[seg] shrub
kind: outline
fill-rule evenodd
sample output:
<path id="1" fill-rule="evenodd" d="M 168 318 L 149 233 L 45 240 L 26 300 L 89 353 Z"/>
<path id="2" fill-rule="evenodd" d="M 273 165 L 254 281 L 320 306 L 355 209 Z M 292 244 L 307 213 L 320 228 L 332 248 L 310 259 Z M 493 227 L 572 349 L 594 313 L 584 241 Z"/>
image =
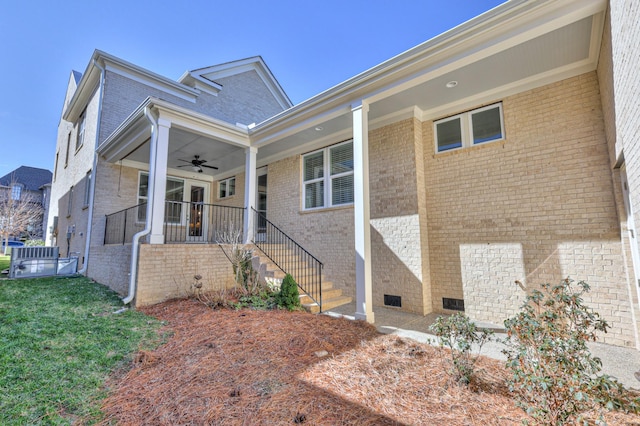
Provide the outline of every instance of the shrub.
<path id="1" fill-rule="evenodd" d="M 465 314 L 459 313 L 447 317 L 441 316 L 429 327 L 439 338 L 439 345 L 450 349 L 451 363 L 451 367 L 450 372 L 458 383 L 469 384 L 474 372 L 474 365 L 477 360 L 480 351 L 482 347 L 486 342 L 490 341 L 493 334 L 491 330 L 484 328 L 478 328 Z M 472 354 L 473 345 L 477 346 L 477 354 Z"/>
<path id="2" fill-rule="evenodd" d="M 287 274 L 283 280 L 280 287 L 280 292 L 277 294 L 276 299 L 277 305 L 280 307 L 285 308 L 291 311 L 296 309 L 300 307 L 300 301 L 298 288 L 297 284 L 294 279 L 290 274 Z"/>
<path id="3" fill-rule="evenodd" d="M 583 413 L 595 409 L 618 410 L 639 413 L 640 401 L 632 399 L 621 384 L 609 376 L 598 376 L 602 366 L 601 360 L 591 354 L 585 342 L 596 340 L 596 331 L 606 332 L 608 325 L 598 314 L 583 304 L 582 295 L 589 291 L 589 285 L 583 281 L 578 282 L 575 290 L 572 280 L 566 279 L 556 286 L 545 284 L 530 294 L 516 317 L 505 320 L 505 326 L 508 336 L 506 354 L 508 359 L 507 364 L 513 375 L 509 382 L 510 389 L 516 394 L 516 402 L 538 422 L 543 424 L 560 425 L 572 421 L 584 422 Z M 604 424 L 601 414 L 598 423 Z"/>

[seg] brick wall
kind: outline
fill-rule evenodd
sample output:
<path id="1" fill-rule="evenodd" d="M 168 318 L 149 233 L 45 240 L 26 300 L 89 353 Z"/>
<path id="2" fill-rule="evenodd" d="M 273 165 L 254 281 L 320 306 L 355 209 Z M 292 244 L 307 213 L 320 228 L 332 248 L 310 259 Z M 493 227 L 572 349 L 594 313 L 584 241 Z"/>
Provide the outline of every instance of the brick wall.
<path id="1" fill-rule="evenodd" d="M 159 245 L 142 244 L 140 248 L 140 252 L 138 268 L 138 280 L 135 306 L 143 306 L 157 303 L 174 298 L 184 297 L 191 293 L 195 274 L 201 275 L 202 291 L 208 291 L 220 290 L 234 285 L 232 265 L 218 245 L 179 244 Z"/>
<path id="2" fill-rule="evenodd" d="M 418 155 L 422 140 L 415 138 L 416 128 L 420 131 L 420 124 L 418 120 L 410 119 L 371 131 L 369 136 L 371 229 L 373 293 L 373 306 L 384 306 L 384 294 L 401 296 L 402 300 L 402 310 L 423 314 L 431 312 L 431 303 L 425 306 L 424 301 L 422 253 L 421 248 L 421 231 L 419 210 L 418 183 L 418 163 L 422 163 Z M 430 294 L 427 298 L 430 303 Z"/>
<path id="3" fill-rule="evenodd" d="M 324 264 L 324 272 L 326 279 L 334 283 L 336 287 L 343 289 L 345 295 L 355 297 L 355 271 L 354 220 L 352 207 L 344 207 L 306 212 L 301 211 L 300 156 L 294 156 L 270 164 L 268 174 L 268 196 L 267 217 Z"/>
<path id="4" fill-rule="evenodd" d="M 433 148 L 433 122 L 423 123 L 425 173 L 433 311 L 442 312 L 442 297 L 464 299 L 467 313 L 474 319 L 499 323 L 516 310 L 524 294 L 514 286 L 517 279 L 531 288 L 542 282 L 558 282 L 566 276 L 587 281 L 593 288 L 586 301 L 600 311 L 616 331 L 606 335 L 605 342 L 627 346 L 635 344 L 620 232 L 596 73 L 579 76 L 503 99 L 506 140 L 448 153 L 435 154 Z"/>

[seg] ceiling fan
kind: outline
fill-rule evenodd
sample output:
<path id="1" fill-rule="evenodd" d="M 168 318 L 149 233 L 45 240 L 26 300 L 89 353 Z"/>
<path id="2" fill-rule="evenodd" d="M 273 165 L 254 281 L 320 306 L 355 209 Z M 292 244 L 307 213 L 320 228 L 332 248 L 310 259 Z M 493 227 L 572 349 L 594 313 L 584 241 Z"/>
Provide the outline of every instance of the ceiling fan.
<path id="1" fill-rule="evenodd" d="M 204 167 L 212 169 L 217 170 L 218 168 L 214 166 L 204 165 L 208 161 L 206 160 L 200 160 L 200 156 L 198 155 L 194 155 L 194 159 L 190 160 L 177 159 L 181 161 L 185 162 L 190 164 L 179 165 L 176 167 L 191 167 L 193 171 L 200 173 L 202 173 L 203 172 L 202 167 Z"/>

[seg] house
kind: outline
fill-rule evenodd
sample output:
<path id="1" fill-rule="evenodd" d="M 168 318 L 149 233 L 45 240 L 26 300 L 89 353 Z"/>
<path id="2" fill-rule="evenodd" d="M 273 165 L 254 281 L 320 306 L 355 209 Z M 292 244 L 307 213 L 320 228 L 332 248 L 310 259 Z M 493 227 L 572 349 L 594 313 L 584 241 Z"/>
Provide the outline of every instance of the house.
<path id="1" fill-rule="evenodd" d="M 21 166 L 0 178 L 0 191 L 3 195 L 0 198 L 5 199 L 10 196 L 12 200 L 21 201 L 27 201 L 44 210 L 34 218 L 30 218 L 31 222 L 24 231 L 33 239 L 42 239 L 47 228 L 48 210 L 52 178 L 52 174 L 49 170 L 26 166 Z M 16 238 L 21 237 L 21 235 L 12 235 Z"/>
<path id="2" fill-rule="evenodd" d="M 83 74 L 71 73 L 58 133 L 50 221 L 57 217 L 57 243 L 80 253 L 81 272 L 119 291 L 137 305 L 154 303 L 183 293 L 197 273 L 212 282 L 230 278 L 229 263 L 217 244 L 222 231 L 230 229 L 288 270 L 293 258 L 306 265 L 297 282 L 326 309 L 330 300 L 356 299 L 356 318 L 372 321 L 379 305 L 417 313 L 465 311 L 472 319 L 498 323 L 518 310 L 527 288 L 568 277 L 587 280 L 593 290 L 585 297 L 611 324 L 605 343 L 640 348 L 639 252 L 634 223 L 640 223 L 640 195 L 639 42 L 640 5 L 629 0 L 512 0 L 298 104 L 293 106 L 260 56 L 190 71 L 176 82 L 97 50 Z"/>

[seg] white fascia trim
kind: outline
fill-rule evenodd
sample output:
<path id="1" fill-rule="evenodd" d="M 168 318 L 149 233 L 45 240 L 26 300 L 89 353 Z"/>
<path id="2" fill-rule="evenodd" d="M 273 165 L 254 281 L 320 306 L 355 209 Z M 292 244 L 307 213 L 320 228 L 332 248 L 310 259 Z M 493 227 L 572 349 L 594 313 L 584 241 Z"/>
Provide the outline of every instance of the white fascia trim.
<path id="1" fill-rule="evenodd" d="M 355 99 L 366 99 L 368 104 L 387 97 L 464 65 L 470 63 L 559 27 L 605 10 L 607 0 L 581 0 L 558 2 L 547 0 L 532 1 L 522 0 L 514 0 L 503 4 L 382 63 L 281 113 L 258 124 L 251 131 L 253 138 L 260 143 L 278 133 L 277 127 L 293 125 L 296 121 L 305 121 L 305 117 L 336 103 L 347 103 Z M 385 84 L 385 80 L 393 79 L 394 74 L 399 76 L 400 80 Z M 474 47 L 470 50 L 471 42 Z"/>
<path id="2" fill-rule="evenodd" d="M 530 0 L 514 0 L 498 6 L 435 37 L 353 77 L 287 110 L 256 125 L 254 132 L 257 136 L 261 132 L 275 125 L 293 120 L 305 112 L 319 108 L 337 98 L 351 96 L 350 100 L 342 101 L 350 105 L 353 99 L 357 99 L 356 94 L 361 94 L 360 98 L 368 97 L 367 88 L 383 76 L 390 74 L 421 57 L 428 56 L 430 52 L 440 52 L 448 45 L 460 40 L 473 39 L 474 35 L 505 15 L 518 12 L 520 8 L 532 5 Z"/>
<path id="3" fill-rule="evenodd" d="M 212 73 L 216 78 L 224 78 L 250 71 L 255 71 L 268 89 L 283 109 L 287 109 L 292 107 L 292 103 L 277 80 L 264 61 L 260 56 L 257 56 L 213 66 L 196 70 L 183 74 L 179 81 L 183 81 L 188 77 L 202 76 L 203 80 L 211 80 L 204 76 Z"/>
<path id="4" fill-rule="evenodd" d="M 131 113 L 97 149 L 98 153 L 108 161 L 118 160 L 126 153 L 132 149 L 131 142 L 146 139 L 150 133 L 149 124 L 144 114 L 145 108 L 149 108 L 158 117 L 170 121 L 173 126 L 177 127 L 231 144 L 247 148 L 250 144 L 247 129 L 232 125 L 228 123 L 156 98 L 149 97 Z"/>
<path id="5" fill-rule="evenodd" d="M 597 69 L 590 59 L 585 60 L 557 69 L 509 84 L 496 89 L 490 90 L 467 97 L 458 101 L 427 110 L 423 111 L 419 118 L 422 121 L 431 121 L 446 117 L 459 112 L 501 100 L 507 97 L 550 84 L 557 81 L 574 77 Z"/>
<path id="6" fill-rule="evenodd" d="M 152 104 L 153 109 L 158 112 L 159 117 L 171 121 L 173 127 L 177 127 L 200 134 L 204 136 L 214 138 L 222 142 L 244 147 L 250 147 L 250 142 L 248 132 L 246 128 L 233 125 L 221 120 L 163 101 L 155 99 Z"/>
<path id="7" fill-rule="evenodd" d="M 350 104 L 342 104 L 314 115 L 302 117 L 303 120 L 293 123 L 288 126 L 280 128 L 276 131 L 264 137 L 252 137 L 253 145 L 257 147 L 263 146 L 275 141 L 295 134 L 301 131 L 312 127 L 337 117 L 347 114 L 351 112 Z M 249 130 L 249 134 L 251 135 L 254 128 Z"/>
<path id="8" fill-rule="evenodd" d="M 556 9 L 551 14 L 544 10 L 531 11 L 526 15 L 516 17 L 503 25 L 495 31 L 509 30 L 497 38 L 489 30 L 474 37 L 480 44 L 470 51 L 461 43 L 434 54 L 429 60 L 434 65 L 422 69 L 368 96 L 367 100 L 372 103 L 401 92 L 476 62 L 567 25 L 593 15 L 591 41 L 597 36 L 596 28 L 600 28 L 600 35 L 602 27 L 599 22 L 602 18 L 602 13 L 600 8 L 601 0 L 583 0 L 585 7 L 577 10 L 568 6 Z M 595 64 L 598 52 L 592 52 L 594 48 L 592 43 L 589 57 Z M 563 6 L 562 2 L 556 6 Z M 562 70 L 557 73 L 562 75 Z"/>
<path id="9" fill-rule="evenodd" d="M 353 132 L 351 127 L 345 129 L 322 137 L 314 140 L 260 159 L 258 161 L 258 167 L 264 167 L 274 162 L 298 155 L 324 148 L 331 145 L 353 138 Z M 417 107 L 410 107 L 373 120 L 369 124 L 369 130 L 373 130 L 408 119 L 413 118 L 421 119 L 423 112 Z"/>
<path id="10" fill-rule="evenodd" d="M 63 114 L 63 119 L 71 122 L 75 121 L 84 108 L 84 104 L 90 95 L 85 95 L 88 87 L 91 94 L 94 86 L 98 83 L 100 72 L 95 65 L 97 60 L 106 70 L 110 66 L 112 71 L 118 69 L 127 71 L 125 75 L 129 77 L 136 75 L 135 80 L 170 93 L 180 93 L 180 97 L 194 102 L 198 95 L 198 91 L 187 86 L 128 62 L 102 51 L 96 49 L 93 54 L 77 87 Z"/>
<path id="11" fill-rule="evenodd" d="M 195 104 L 198 94 L 195 90 L 187 86 L 177 87 L 175 82 L 171 82 L 171 84 L 167 84 L 167 81 L 154 78 L 147 73 L 142 73 L 138 70 L 133 70 L 130 68 L 122 66 L 123 65 L 106 61 L 105 68 L 108 72 L 120 75 L 124 77 L 137 82 L 164 92 Z"/>

